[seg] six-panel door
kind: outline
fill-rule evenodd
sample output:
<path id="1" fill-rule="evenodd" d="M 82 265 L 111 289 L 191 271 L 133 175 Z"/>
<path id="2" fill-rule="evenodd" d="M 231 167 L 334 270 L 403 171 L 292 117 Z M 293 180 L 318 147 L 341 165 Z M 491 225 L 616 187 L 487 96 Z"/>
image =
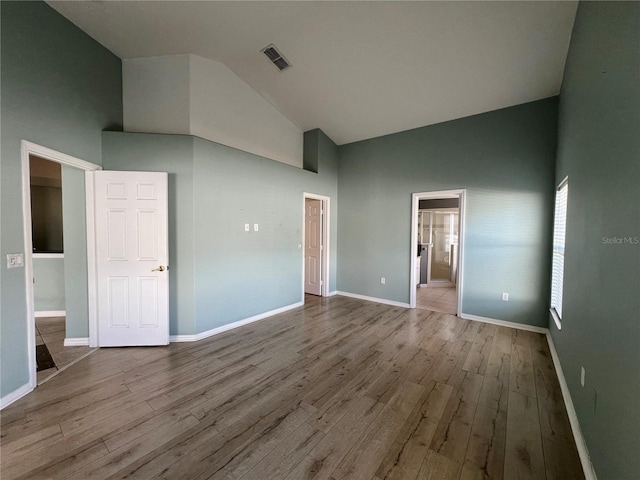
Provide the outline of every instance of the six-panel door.
<path id="1" fill-rule="evenodd" d="M 169 343 L 168 287 L 169 283 L 168 265 L 167 208 L 167 174 L 163 172 L 138 172 L 98 171 L 94 175 L 95 201 L 97 283 L 98 297 L 98 346 L 120 346 L 165 345 Z"/>

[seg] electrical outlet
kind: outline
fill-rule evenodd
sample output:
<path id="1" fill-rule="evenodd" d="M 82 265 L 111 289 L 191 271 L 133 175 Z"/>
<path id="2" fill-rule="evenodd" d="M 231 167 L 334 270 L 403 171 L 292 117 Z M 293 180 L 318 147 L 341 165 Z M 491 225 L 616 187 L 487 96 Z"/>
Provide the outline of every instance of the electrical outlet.
<path id="1" fill-rule="evenodd" d="M 381 277 L 380 282 L 380 283 L 384 285 L 385 283 L 386 285 L 386 281 L 385 277 Z"/>
<path id="2" fill-rule="evenodd" d="M 502 301 L 508 301 L 509 299 L 509 293 L 507 292 L 503 292 L 502 295 Z"/>
<path id="3" fill-rule="evenodd" d="M 581 367 L 581 373 L 580 382 L 582 387 L 584 387 L 585 386 L 586 372 L 584 367 Z"/>
<path id="4" fill-rule="evenodd" d="M 257 232 L 259 231 L 259 224 L 255 223 L 254 226 L 254 231 Z"/>

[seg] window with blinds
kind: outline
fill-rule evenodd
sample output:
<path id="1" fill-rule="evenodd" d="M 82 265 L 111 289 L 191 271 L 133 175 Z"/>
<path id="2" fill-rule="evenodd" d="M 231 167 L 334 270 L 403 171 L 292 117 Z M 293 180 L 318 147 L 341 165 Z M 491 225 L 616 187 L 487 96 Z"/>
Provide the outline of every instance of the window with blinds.
<path id="1" fill-rule="evenodd" d="M 568 192 L 568 178 L 565 178 L 560 184 L 556 190 L 554 224 L 553 245 L 551 295 L 551 311 L 558 328 L 561 328 L 560 324 L 562 317 L 563 291 L 564 258 L 565 250 L 566 219 Z"/>

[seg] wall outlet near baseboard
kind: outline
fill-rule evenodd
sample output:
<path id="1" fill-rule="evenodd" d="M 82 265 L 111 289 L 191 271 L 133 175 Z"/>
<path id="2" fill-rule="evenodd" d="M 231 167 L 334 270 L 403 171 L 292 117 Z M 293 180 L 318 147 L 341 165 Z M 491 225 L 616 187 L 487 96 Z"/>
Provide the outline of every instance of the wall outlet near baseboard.
<path id="1" fill-rule="evenodd" d="M 509 299 L 509 293 L 507 292 L 503 292 L 502 295 L 502 301 L 508 301 Z"/>
<path id="2" fill-rule="evenodd" d="M 386 281 L 385 277 L 381 277 L 380 279 L 380 283 L 384 285 L 385 283 L 386 285 Z"/>

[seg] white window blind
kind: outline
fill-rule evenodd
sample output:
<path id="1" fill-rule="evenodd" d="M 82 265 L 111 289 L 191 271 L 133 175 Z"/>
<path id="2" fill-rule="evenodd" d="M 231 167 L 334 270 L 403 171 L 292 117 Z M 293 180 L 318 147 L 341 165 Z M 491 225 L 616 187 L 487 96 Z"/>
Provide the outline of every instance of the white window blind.
<path id="1" fill-rule="evenodd" d="M 551 303 L 552 313 L 555 313 L 557 323 L 562 319 L 563 290 L 564 258 L 565 252 L 566 218 L 568 193 L 568 180 L 566 177 L 556 190 L 555 205 L 553 245 L 552 272 Z"/>

